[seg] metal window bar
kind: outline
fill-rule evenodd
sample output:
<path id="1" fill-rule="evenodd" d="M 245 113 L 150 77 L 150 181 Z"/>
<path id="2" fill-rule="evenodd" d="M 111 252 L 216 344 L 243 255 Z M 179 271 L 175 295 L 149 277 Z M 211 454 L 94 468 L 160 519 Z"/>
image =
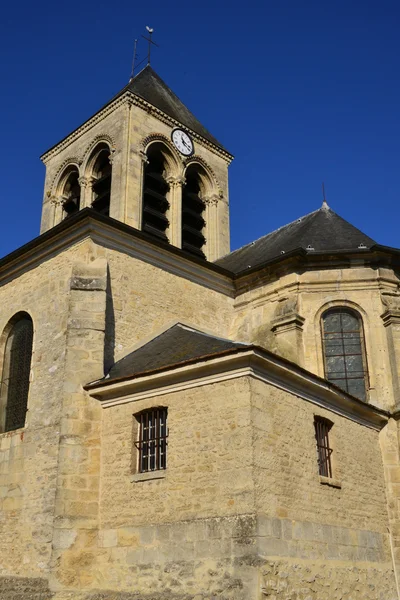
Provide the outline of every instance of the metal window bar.
<path id="1" fill-rule="evenodd" d="M 360 322 L 358 330 L 345 330 L 343 326 L 343 316 L 350 311 L 340 310 L 328 312 L 323 320 L 323 333 L 324 357 L 326 362 L 328 358 L 343 357 L 343 370 L 339 371 L 329 370 L 325 369 L 327 379 L 335 383 L 343 389 L 349 392 L 349 380 L 359 380 L 363 382 L 365 390 L 366 384 L 366 380 L 368 373 L 365 365 L 366 361 L 364 347 L 363 330 Z M 338 314 L 340 321 L 340 329 L 336 331 L 325 331 L 325 318 L 333 314 Z M 348 359 L 355 356 L 361 356 L 363 368 L 362 371 L 349 372 L 348 367 Z M 350 353 L 346 351 L 345 340 L 350 338 L 352 334 L 358 336 L 354 338 L 352 346 L 359 345 L 359 351 Z M 331 339 L 336 339 L 338 343 L 337 353 L 328 355 L 327 350 L 327 342 Z M 364 400 L 365 392 L 361 395 Z"/>
<path id="2" fill-rule="evenodd" d="M 138 418 L 139 422 L 139 439 L 135 444 L 139 452 L 138 469 L 140 473 L 158 470 L 166 470 L 167 440 L 168 436 L 167 421 L 167 408 L 158 408 L 141 413 Z"/>
<path id="3" fill-rule="evenodd" d="M 329 444 L 329 432 L 331 428 L 331 423 L 323 418 L 315 418 L 314 424 L 315 426 L 315 433 L 317 444 L 318 463 L 319 475 L 330 478 L 332 478 L 332 465 L 331 460 L 332 450 Z"/>

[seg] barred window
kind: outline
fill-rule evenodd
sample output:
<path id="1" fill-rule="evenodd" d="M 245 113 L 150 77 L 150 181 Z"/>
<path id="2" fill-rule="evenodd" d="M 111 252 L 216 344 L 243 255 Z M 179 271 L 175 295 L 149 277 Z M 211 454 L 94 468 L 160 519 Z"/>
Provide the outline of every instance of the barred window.
<path id="1" fill-rule="evenodd" d="M 346 308 L 340 308 L 327 311 L 322 317 L 322 337 L 324 353 L 325 373 L 326 378 L 346 391 L 362 400 L 366 400 L 366 394 L 368 375 L 362 321 L 359 314 Z"/>
<path id="2" fill-rule="evenodd" d="M 167 419 L 167 408 L 157 408 L 145 411 L 136 416 L 139 424 L 139 439 L 135 444 L 138 450 L 138 472 L 142 473 L 159 470 L 165 470 L 167 465 L 167 440 L 168 436 Z"/>
<path id="3" fill-rule="evenodd" d="M 11 431 L 19 428 L 24 427 L 27 408 L 32 350 L 33 336 L 33 326 L 31 318 L 27 314 L 23 314 L 13 325 L 7 338 L 5 349 L 1 384 L 0 403 L 0 431 Z"/>
<path id="4" fill-rule="evenodd" d="M 332 427 L 333 423 L 325 418 L 316 416 L 314 419 L 315 433 L 317 448 L 318 461 L 319 475 L 326 477 L 332 478 L 332 464 L 331 460 L 332 450 L 330 446 L 329 433 Z"/>

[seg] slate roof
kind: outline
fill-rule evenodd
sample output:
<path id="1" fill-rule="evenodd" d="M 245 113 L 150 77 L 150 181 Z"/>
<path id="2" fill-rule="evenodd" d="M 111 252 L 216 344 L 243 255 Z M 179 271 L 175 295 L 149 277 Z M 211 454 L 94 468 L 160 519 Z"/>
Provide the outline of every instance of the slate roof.
<path id="1" fill-rule="evenodd" d="M 116 379 L 132 377 L 140 373 L 161 369 L 231 350 L 247 348 L 249 345 L 213 336 L 178 323 L 115 363 L 103 380 L 108 382 Z"/>
<path id="2" fill-rule="evenodd" d="M 120 96 L 128 90 L 151 104 L 196 133 L 227 152 L 227 151 L 222 145 L 198 120 L 152 68 L 148 64 L 144 69 L 137 74 L 117 95 L 114 99 Z"/>
<path id="3" fill-rule="evenodd" d="M 237 274 L 246 269 L 256 267 L 275 258 L 280 258 L 289 252 L 300 249 L 316 253 L 324 253 L 357 250 L 362 243 L 368 249 L 377 244 L 375 241 L 338 215 L 324 202 L 321 208 L 278 229 L 241 248 L 236 250 L 216 261 L 214 263 Z"/>

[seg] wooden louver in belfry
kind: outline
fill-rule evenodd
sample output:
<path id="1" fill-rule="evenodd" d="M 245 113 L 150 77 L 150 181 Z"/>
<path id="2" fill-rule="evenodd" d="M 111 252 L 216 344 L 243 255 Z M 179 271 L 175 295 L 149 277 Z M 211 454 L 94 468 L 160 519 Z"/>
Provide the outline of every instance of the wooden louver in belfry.
<path id="1" fill-rule="evenodd" d="M 97 178 L 93 185 L 93 192 L 94 198 L 92 203 L 92 207 L 101 214 L 109 216 L 111 189 L 112 168 L 110 162 L 110 154 L 108 150 L 102 150 L 96 162 L 94 173 Z"/>
<path id="2" fill-rule="evenodd" d="M 66 184 L 64 190 L 64 194 L 63 209 L 66 217 L 76 212 L 80 210 L 80 202 L 81 190 L 79 182 L 79 174 L 77 171 L 73 171 L 69 176 Z"/>
<path id="3" fill-rule="evenodd" d="M 205 223 L 203 216 L 205 206 L 200 197 L 200 188 L 197 174 L 189 171 L 186 176 L 186 183 L 183 189 L 182 198 L 182 249 L 198 257 L 205 258 L 202 248 L 206 241 L 203 234 Z"/>
<path id="4" fill-rule="evenodd" d="M 143 194 L 143 207 L 142 230 L 163 240 L 169 241 L 166 234 L 169 224 L 166 214 L 169 208 L 169 204 L 166 197 L 169 190 L 169 186 L 164 177 L 164 160 L 161 152 L 155 152 L 148 156 L 148 163 L 145 167 Z"/>

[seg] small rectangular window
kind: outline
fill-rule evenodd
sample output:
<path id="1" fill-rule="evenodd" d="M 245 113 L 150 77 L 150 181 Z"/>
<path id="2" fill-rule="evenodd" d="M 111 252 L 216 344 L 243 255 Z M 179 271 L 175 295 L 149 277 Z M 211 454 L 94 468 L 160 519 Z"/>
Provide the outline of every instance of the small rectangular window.
<path id="1" fill-rule="evenodd" d="M 315 433 L 317 445 L 319 475 L 325 477 L 332 478 L 332 463 L 331 458 L 332 454 L 332 450 L 330 446 L 329 433 L 332 427 L 332 422 L 325 418 L 316 416 L 314 419 Z"/>
<path id="2" fill-rule="evenodd" d="M 167 458 L 167 440 L 168 436 L 167 421 L 167 408 L 155 408 L 141 413 L 136 417 L 139 423 L 139 438 L 135 443 L 139 455 L 138 460 L 138 473 L 144 473 L 159 470 L 165 470 Z"/>

